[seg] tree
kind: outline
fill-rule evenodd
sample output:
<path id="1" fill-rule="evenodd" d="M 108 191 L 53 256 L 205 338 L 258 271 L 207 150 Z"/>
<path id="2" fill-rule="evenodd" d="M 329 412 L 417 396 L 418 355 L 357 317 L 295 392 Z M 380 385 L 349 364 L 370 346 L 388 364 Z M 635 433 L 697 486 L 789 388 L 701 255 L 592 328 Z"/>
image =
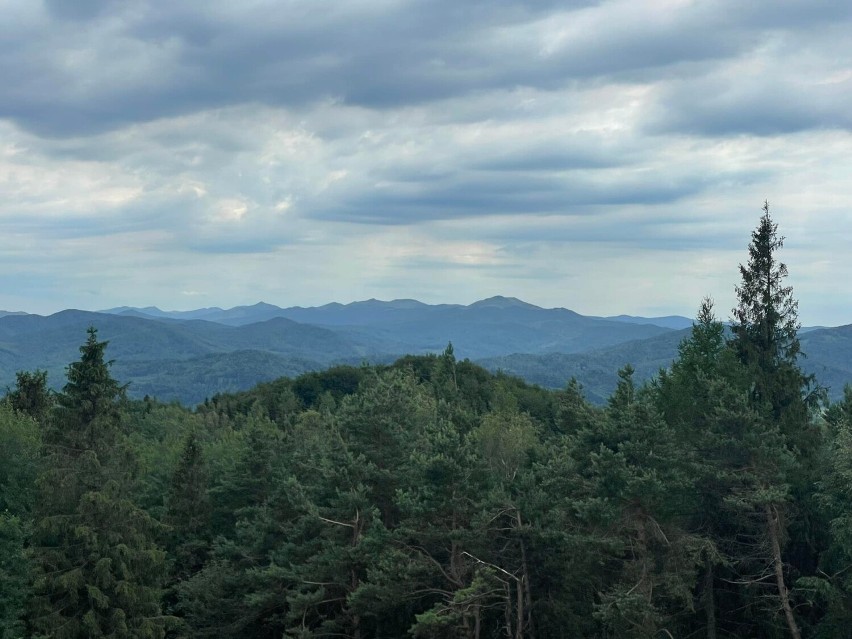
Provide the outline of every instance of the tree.
<path id="1" fill-rule="evenodd" d="M 203 564 L 209 542 L 207 538 L 210 526 L 211 512 L 207 492 L 207 475 L 202 450 L 196 433 L 192 431 L 187 438 L 177 467 L 173 475 L 168 500 L 166 522 L 172 529 L 173 547 L 172 551 L 175 555 L 175 564 L 172 568 L 174 576 L 177 580 L 184 580 L 199 570 Z"/>
<path id="2" fill-rule="evenodd" d="M 25 551 L 27 533 L 30 527 L 31 513 L 37 501 L 37 495 L 34 484 L 40 465 L 39 451 L 40 443 L 38 426 L 33 418 L 14 410 L 7 404 L 0 404 L 0 639 L 16 639 L 23 636 L 23 618 L 30 589 L 32 563 Z"/>
<path id="3" fill-rule="evenodd" d="M 712 386 L 711 381 L 720 377 L 731 363 L 724 361 L 727 349 L 724 325 L 714 315 L 712 299 L 708 297 L 702 301 L 690 335 L 678 345 L 678 357 L 672 364 L 670 370 L 662 370 L 654 385 L 658 398 L 658 404 L 667 421 L 687 437 L 702 434 L 702 426 L 711 412 L 712 397 L 708 392 Z"/>
<path id="4" fill-rule="evenodd" d="M 16 388 L 7 395 L 7 400 L 14 409 L 30 416 L 39 421 L 43 420 L 49 412 L 54 402 L 50 391 L 47 386 L 47 371 L 37 370 L 33 372 L 22 371 L 16 372 Z"/>
<path id="5" fill-rule="evenodd" d="M 755 403 L 764 405 L 771 410 L 771 417 L 780 423 L 785 435 L 793 446 L 797 446 L 800 453 L 806 454 L 814 448 L 813 430 L 806 427 L 809 407 L 814 406 L 823 396 L 823 390 L 818 387 L 811 389 L 814 377 L 804 375 L 798 364 L 801 351 L 799 339 L 798 302 L 793 296 L 792 287 L 783 285 L 789 271 L 785 264 L 777 260 L 776 252 L 783 247 L 784 237 L 777 234 L 777 226 L 770 217 L 768 203 L 766 201 L 758 227 L 753 231 L 748 263 L 739 267 L 743 282 L 736 288 L 738 303 L 733 310 L 732 345 L 740 361 L 747 369 L 752 385 L 751 395 Z"/>
<path id="6" fill-rule="evenodd" d="M 12 515 L 7 511 L 0 511 L 0 639 L 16 639 L 24 636 L 24 628 L 23 617 L 26 601 L 29 595 L 30 564 L 24 550 L 25 529 L 19 517 Z"/>
<path id="7" fill-rule="evenodd" d="M 31 417 L 13 410 L 10 406 L 0 404 L 0 512 L 8 511 L 13 515 L 28 519 L 37 500 L 35 484 L 41 465 L 40 454 L 41 441 L 38 425 Z"/>
<path id="8" fill-rule="evenodd" d="M 729 531 L 731 518 L 722 502 L 737 481 L 731 470 L 738 465 L 729 454 L 740 447 L 734 443 L 730 421 L 720 417 L 720 410 L 729 404 L 728 398 L 733 392 L 728 377 L 739 364 L 726 342 L 724 325 L 714 316 L 712 299 L 706 297 L 702 302 L 690 335 L 679 344 L 677 358 L 669 369 L 661 372 L 653 387 L 658 409 L 673 432 L 683 461 L 688 464 L 694 482 L 683 510 L 688 515 L 684 526 L 702 536 L 703 575 L 696 595 L 703 610 L 703 619 L 695 619 L 695 626 L 703 626 L 707 639 L 717 639 L 716 593 L 717 572 L 728 563 L 717 542 Z M 724 616 L 728 622 L 734 615 L 728 613 Z"/>
<path id="9" fill-rule="evenodd" d="M 797 318 L 798 303 L 792 296 L 792 287 L 783 285 L 784 278 L 789 274 L 785 264 L 777 261 L 775 254 L 783 245 L 785 237 L 777 235 L 777 226 L 770 217 L 768 202 L 765 202 L 759 225 L 752 233 L 752 240 L 748 248 L 749 254 L 748 264 L 739 266 L 742 282 L 736 289 L 739 305 L 732 310 L 736 323 L 732 326 L 738 351 L 745 362 L 755 362 L 767 369 L 772 369 L 782 361 L 795 361 L 800 349 L 797 332 L 800 327 Z"/>
<path id="10" fill-rule="evenodd" d="M 814 636 L 852 638 L 852 551 L 852 510 L 849 505 L 849 488 L 852 484 L 852 386 L 847 385 L 844 390 L 844 399 L 830 407 L 824 415 L 829 435 L 826 450 L 824 469 L 818 485 L 817 500 L 825 516 L 829 537 L 820 558 L 820 568 L 817 576 L 801 578 L 797 583 L 797 587 L 804 591 L 809 602 L 824 611 Z"/>
<path id="11" fill-rule="evenodd" d="M 36 516 L 33 545 L 37 570 L 34 603 L 30 621 L 40 636 L 73 639 L 98 636 L 155 639 L 164 635 L 164 620 L 159 611 L 160 585 L 164 569 L 164 555 L 151 541 L 156 523 L 129 499 L 134 459 L 124 445 L 119 404 L 125 389 L 112 378 L 104 354 L 107 343 L 98 341 L 96 329 L 90 327 L 86 343 L 80 348 L 81 358 L 68 367 L 68 381 L 58 399 L 58 405 L 44 432 L 45 468 L 39 478 L 40 498 Z"/>
<path id="12" fill-rule="evenodd" d="M 783 284 L 788 273 L 786 265 L 777 260 L 776 253 L 784 244 L 770 215 L 767 201 L 758 226 L 752 234 L 748 263 L 740 266 L 742 281 L 736 288 L 738 304 L 733 310 L 734 321 L 732 347 L 742 365 L 749 388 L 751 414 L 742 443 L 749 453 L 747 490 L 735 500 L 742 515 L 747 515 L 763 529 L 760 544 L 773 576 L 777 596 L 790 636 L 798 639 L 801 633 L 791 605 L 782 550 L 792 512 L 789 507 L 792 495 L 800 497 L 811 483 L 807 477 L 808 463 L 818 448 L 818 430 L 810 421 L 810 409 L 819 397 L 819 392 L 809 392 L 812 378 L 805 376 L 799 367 L 800 345 L 798 338 L 797 301 L 793 298 L 792 287 Z"/>
<path id="13" fill-rule="evenodd" d="M 207 492 L 208 488 L 207 476 L 203 453 L 195 431 L 191 431 L 184 444 L 180 459 L 174 472 L 168 496 L 165 522 L 170 528 L 165 544 L 170 560 L 170 567 L 163 604 L 166 609 L 177 612 L 177 603 L 180 584 L 198 573 L 203 567 L 209 556 L 210 546 L 211 510 Z"/>
<path id="14" fill-rule="evenodd" d="M 574 490 L 576 510 L 591 533 L 587 553 L 598 553 L 602 576 L 601 590 L 594 614 L 609 636 L 640 638 L 677 635 L 692 604 L 692 593 L 705 549 L 703 539 L 687 530 L 683 513 L 688 511 L 695 489 L 695 471 L 690 454 L 684 452 L 673 428 L 662 419 L 653 402 L 654 396 L 647 388 L 634 388 L 632 367 L 626 365 L 619 373 L 620 380 L 601 419 L 577 431 L 572 437 L 572 447 L 579 479 Z"/>

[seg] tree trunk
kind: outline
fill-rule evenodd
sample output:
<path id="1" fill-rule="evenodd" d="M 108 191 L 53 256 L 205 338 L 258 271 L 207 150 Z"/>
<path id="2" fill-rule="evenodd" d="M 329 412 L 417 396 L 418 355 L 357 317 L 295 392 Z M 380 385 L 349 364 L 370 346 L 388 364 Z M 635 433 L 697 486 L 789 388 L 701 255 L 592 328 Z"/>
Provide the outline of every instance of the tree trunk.
<path id="1" fill-rule="evenodd" d="M 475 621 L 474 632 L 474 639 L 480 639 L 481 627 L 481 614 L 480 605 L 476 604 L 474 608 L 474 617 Z"/>
<path id="2" fill-rule="evenodd" d="M 709 558 L 705 558 L 705 567 L 704 586 L 703 601 L 707 623 L 707 639 L 716 639 L 717 635 L 716 630 L 715 600 L 714 595 L 714 580 L 713 565 Z"/>
<path id="3" fill-rule="evenodd" d="M 516 585 L 516 628 L 515 639 L 523 639 L 524 633 L 524 586 L 523 575 Z"/>
<path id="4" fill-rule="evenodd" d="M 505 621 L 506 635 L 508 639 L 513 639 L 512 630 L 512 607 L 511 588 L 510 584 L 507 580 L 505 583 L 505 595 L 506 599 L 505 610 Z"/>
<path id="5" fill-rule="evenodd" d="M 519 585 L 522 587 L 524 595 L 524 607 L 526 619 L 524 621 L 528 639 L 535 639 L 534 629 L 532 615 L 532 599 L 530 587 L 530 580 L 526 549 L 522 536 L 519 541 L 521 554 L 522 564 L 521 581 Z M 516 522 L 520 530 L 522 523 L 520 511 L 516 509 Z M 519 620 L 522 615 L 519 614 Z"/>
<path id="6" fill-rule="evenodd" d="M 360 513 L 356 508 L 356 512 L 352 527 L 353 531 L 352 544 L 353 548 L 358 545 L 362 531 L 363 521 L 360 517 Z M 352 639 L 361 639 L 360 616 L 356 614 L 352 618 L 353 630 Z M 355 591 L 359 584 L 359 578 L 354 568 L 351 572 L 351 592 Z"/>
<path id="7" fill-rule="evenodd" d="M 795 620 L 789 600 L 789 594 L 784 581 L 783 566 L 780 547 L 777 508 L 768 504 L 765 507 L 765 512 L 767 527 L 771 548 L 777 587 L 782 607 L 792 639 L 801 639 L 800 631 Z"/>

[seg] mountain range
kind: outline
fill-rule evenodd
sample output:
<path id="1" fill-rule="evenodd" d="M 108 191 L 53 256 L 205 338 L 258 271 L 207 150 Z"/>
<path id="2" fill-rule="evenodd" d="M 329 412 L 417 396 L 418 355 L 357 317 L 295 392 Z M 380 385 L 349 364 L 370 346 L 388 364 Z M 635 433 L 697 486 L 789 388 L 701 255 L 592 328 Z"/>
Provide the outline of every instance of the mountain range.
<path id="1" fill-rule="evenodd" d="M 114 375 L 129 386 L 131 396 L 150 396 L 194 405 L 217 393 L 241 390 L 281 376 L 292 376 L 337 364 L 388 363 L 402 355 L 440 352 L 452 341 L 456 355 L 548 387 L 562 387 L 572 376 L 582 382 L 591 401 L 603 402 L 617 383 L 617 370 L 629 362 L 635 367 L 637 380 L 648 379 L 674 360 L 679 342 L 689 333 L 690 319 L 679 316 L 648 318 L 623 315 L 611 317 L 585 316 L 564 308 L 545 309 L 514 298 L 496 296 L 467 305 L 447 304 L 430 305 L 411 299 L 327 304 L 323 306 L 283 308 L 263 303 L 226 309 L 216 307 L 185 311 L 164 311 L 154 307 L 119 307 L 96 312 L 67 310 L 47 316 L 0 312 L 0 387 L 14 385 L 16 370 L 47 369 L 51 386 L 62 387 L 65 366 L 76 358 L 88 326 L 97 327 L 99 338 L 109 340 L 108 356 L 114 360 Z M 838 397 L 852 370 L 852 326 L 802 331 L 803 350 L 810 355 L 802 364 Z"/>

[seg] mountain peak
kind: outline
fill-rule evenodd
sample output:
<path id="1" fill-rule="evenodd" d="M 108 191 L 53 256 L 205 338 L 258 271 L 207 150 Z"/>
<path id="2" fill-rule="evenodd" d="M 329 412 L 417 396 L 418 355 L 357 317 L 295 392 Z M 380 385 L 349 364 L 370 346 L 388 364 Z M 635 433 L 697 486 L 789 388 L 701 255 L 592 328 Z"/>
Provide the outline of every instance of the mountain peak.
<path id="1" fill-rule="evenodd" d="M 486 299 L 480 300 L 469 305 L 470 308 L 540 308 L 536 306 L 523 301 L 514 297 L 507 297 L 498 295 Z"/>

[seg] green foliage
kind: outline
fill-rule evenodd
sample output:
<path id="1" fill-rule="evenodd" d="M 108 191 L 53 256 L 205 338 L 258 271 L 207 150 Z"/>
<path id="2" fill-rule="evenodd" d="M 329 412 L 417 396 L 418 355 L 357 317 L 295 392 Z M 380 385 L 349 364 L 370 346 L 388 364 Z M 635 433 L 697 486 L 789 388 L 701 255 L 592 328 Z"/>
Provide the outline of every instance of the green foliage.
<path id="1" fill-rule="evenodd" d="M 792 287 L 783 285 L 788 272 L 786 265 L 777 260 L 776 252 L 783 247 L 784 238 L 777 235 L 777 225 L 770 219 L 768 201 L 764 206 L 759 225 L 752 234 L 748 264 L 739 266 L 742 282 L 737 288 L 738 305 L 733 311 L 735 322 L 733 326 L 734 344 L 743 363 L 768 372 L 774 372 L 780 364 L 785 362 L 794 363 L 800 352 L 800 345 L 798 339 L 797 302 L 792 295 Z M 762 387 L 763 379 L 758 377 L 755 393 L 767 395 L 769 390 Z"/>
<path id="2" fill-rule="evenodd" d="M 7 511 L 0 511 L 0 639 L 18 639 L 25 636 L 24 614 L 27 601 L 30 595 L 31 565 L 25 553 L 25 528 L 20 518 L 12 515 Z"/>
<path id="3" fill-rule="evenodd" d="M 153 638 L 164 636 L 164 621 L 160 613 L 160 582 L 163 575 L 165 555 L 151 543 L 156 523 L 129 498 L 133 457 L 124 445 L 119 404 L 124 390 L 111 376 L 104 355 L 106 343 L 98 341 L 96 331 L 90 328 L 87 342 L 80 348 L 81 358 L 68 367 L 68 381 L 43 436 L 47 457 L 39 482 L 40 493 L 33 536 L 34 558 L 37 566 L 30 622 L 39 634 L 58 638 L 96 636 Z"/>
<path id="4" fill-rule="evenodd" d="M 7 395 L 7 400 L 13 409 L 26 414 L 39 421 L 44 420 L 53 404 L 53 399 L 47 385 L 47 371 L 38 370 L 33 372 L 20 371 L 16 373 L 16 388 Z"/>
<path id="5" fill-rule="evenodd" d="M 496 413 L 491 413 L 482 418 L 481 425 L 471 434 L 479 447 L 483 458 L 491 471 L 498 480 L 504 482 L 512 482 L 539 446 L 540 438 L 530 417 L 526 415 L 512 412 L 503 411 Z"/>
<path id="6" fill-rule="evenodd" d="M 799 368 L 794 301 L 774 252 L 782 246 L 766 210 L 751 245 L 732 334 L 715 317 L 710 299 L 703 300 L 691 331 L 679 334 L 654 382 L 641 384 L 642 371 L 612 353 L 612 392 L 594 391 L 596 406 L 576 379 L 551 392 L 457 358 L 452 344 L 439 355 L 408 355 L 390 366 L 342 367 L 261 384 L 250 391 L 215 396 L 193 410 L 152 400 L 128 401 L 104 358 L 106 345 L 91 331 L 78 361 L 68 366 L 68 383 L 49 411 L 34 419 L 8 401 L 0 407 L 0 531 L 0 637 L 178 637 L 264 639 L 329 637 L 471 639 L 722 637 L 851 637 L 852 617 L 852 388 L 843 401 L 818 414 L 808 376 Z"/>
<path id="7" fill-rule="evenodd" d="M 41 435 L 37 422 L 27 415 L 17 412 L 8 404 L 0 404 L 0 512 L 8 512 L 14 515 L 27 517 L 31 511 L 36 500 L 35 484 L 41 463 L 40 455 Z"/>

